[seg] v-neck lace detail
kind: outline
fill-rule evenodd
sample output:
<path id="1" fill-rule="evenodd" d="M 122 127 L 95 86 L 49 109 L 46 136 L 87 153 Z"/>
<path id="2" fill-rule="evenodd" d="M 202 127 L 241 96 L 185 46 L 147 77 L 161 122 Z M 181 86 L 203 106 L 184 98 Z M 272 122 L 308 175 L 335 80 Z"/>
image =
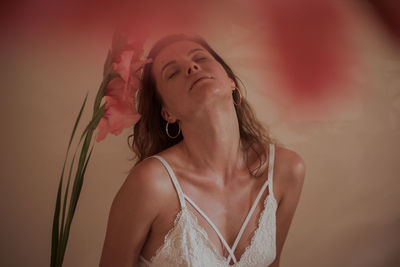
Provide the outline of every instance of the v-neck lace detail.
<path id="1" fill-rule="evenodd" d="M 148 261 L 141 254 L 136 267 L 149 266 L 162 266 L 166 267 L 179 266 L 207 267 L 211 266 L 220 267 L 228 267 L 267 266 L 271 264 L 276 256 L 276 215 L 277 203 L 273 193 L 273 183 L 274 145 L 270 143 L 270 151 L 267 180 L 253 204 L 240 230 L 232 248 L 228 245 L 216 226 L 212 222 L 191 199 L 183 193 L 176 177 L 168 163 L 161 156 L 152 156 L 158 158 L 166 167 L 178 194 L 181 208 L 174 220 L 174 225 L 164 237 L 164 241 L 162 246 L 158 248 L 154 256 Z M 253 234 L 250 242 L 237 262 L 234 252 L 248 221 L 252 215 L 252 212 L 263 194 L 267 185 L 269 193 L 264 199 L 263 208 L 259 216 L 257 226 Z M 216 232 L 231 256 L 227 257 L 220 254 L 214 243 L 210 240 L 206 231 L 198 222 L 197 216 L 187 207 L 185 199 L 204 217 Z M 229 264 L 233 260 L 234 264 Z"/>

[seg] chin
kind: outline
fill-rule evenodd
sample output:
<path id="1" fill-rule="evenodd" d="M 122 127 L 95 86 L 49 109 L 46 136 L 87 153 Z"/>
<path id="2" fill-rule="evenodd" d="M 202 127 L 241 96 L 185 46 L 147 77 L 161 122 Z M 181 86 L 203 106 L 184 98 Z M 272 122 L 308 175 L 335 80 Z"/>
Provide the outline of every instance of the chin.
<path id="1" fill-rule="evenodd" d="M 221 104 L 225 103 L 229 106 L 232 102 L 232 94 L 230 90 L 228 89 L 224 89 L 221 87 L 210 84 L 204 84 L 203 86 L 199 86 L 193 89 L 197 90 L 196 94 L 198 98 L 198 103 L 202 104 L 205 107 L 212 107 L 217 105 L 218 106 L 222 106 Z"/>

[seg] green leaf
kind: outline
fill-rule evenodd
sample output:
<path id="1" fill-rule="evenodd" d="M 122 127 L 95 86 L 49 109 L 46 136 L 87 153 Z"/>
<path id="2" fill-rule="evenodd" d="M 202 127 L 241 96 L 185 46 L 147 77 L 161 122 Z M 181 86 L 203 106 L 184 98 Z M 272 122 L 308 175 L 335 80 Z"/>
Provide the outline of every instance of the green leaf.
<path id="1" fill-rule="evenodd" d="M 94 104 L 93 110 L 94 114 L 99 107 L 102 99 L 106 93 L 106 89 L 109 82 L 113 79 L 117 77 L 119 77 L 122 79 L 121 75 L 118 73 L 114 73 L 111 66 L 111 69 L 108 70 L 108 74 L 106 76 L 103 80 L 97 93 Z"/>
<path id="2" fill-rule="evenodd" d="M 105 102 L 96 112 L 93 116 L 92 120 L 89 123 L 86 127 L 83 133 L 79 142 L 80 143 L 85 135 L 90 130 L 94 130 L 97 128 L 98 124 L 103 116 L 104 116 L 105 108 Z"/>
<path id="3" fill-rule="evenodd" d="M 62 170 L 59 184 L 58 189 L 55 210 L 53 220 L 52 233 L 51 266 L 56 266 L 57 254 L 60 252 L 59 247 L 60 238 L 59 238 L 62 228 L 60 232 L 59 226 L 60 214 L 61 196 L 62 186 L 65 168 L 66 163 L 68 156 L 71 144 L 81 117 L 83 111 L 87 100 L 88 92 L 85 97 L 82 105 L 74 125 L 69 141 L 67 149 L 65 156 Z"/>
<path id="4" fill-rule="evenodd" d="M 82 160 L 86 158 L 87 150 L 95 128 L 96 128 L 100 120 L 103 116 L 105 108 L 105 104 L 103 104 L 101 108 L 96 113 L 91 121 L 87 126 L 81 137 L 77 146 L 78 148 L 83 138 L 86 135 L 85 141 L 82 148 L 79 163 L 76 172 L 73 189 L 71 195 L 69 207 L 69 210 L 66 221 L 65 228 L 63 227 L 60 236 L 59 242 L 60 244 L 59 249 L 59 253 L 58 262 L 62 262 L 63 259 L 70 230 L 70 226 L 74 215 L 78 199 L 79 199 L 80 189 L 82 183 L 79 178 L 80 177 L 84 167 L 83 161 Z M 64 221 L 66 200 L 68 192 L 70 181 L 70 176 L 69 174 L 67 186 L 67 191 L 64 198 L 62 227 L 64 226 Z M 71 172 L 76 153 L 76 149 L 74 155 L 70 169 L 70 175 Z"/>
<path id="5" fill-rule="evenodd" d="M 61 249 L 63 252 L 60 256 L 60 262 L 64 261 L 63 260 L 66 249 L 66 246 L 68 241 L 70 229 L 75 212 L 76 206 L 79 199 L 80 194 L 83 183 L 84 177 L 89 160 L 92 154 L 92 153 L 95 143 L 94 143 L 91 148 L 89 155 L 84 163 L 80 172 L 80 176 L 79 177 L 75 179 L 74 188 L 71 195 L 69 210 L 66 223 L 65 231 L 63 235 Z M 92 136 L 87 136 L 90 141 L 91 137 Z M 84 153 L 86 157 L 86 155 L 87 149 Z"/>
<path id="6" fill-rule="evenodd" d="M 62 210 L 61 229 L 60 228 L 60 215 L 62 187 L 66 163 L 71 145 L 73 139 L 83 111 L 85 106 L 88 94 L 87 93 L 74 125 L 65 157 L 58 188 L 55 211 L 53 221 L 52 238 L 51 267 L 61 267 L 63 262 L 72 222 L 83 184 L 85 173 L 94 148 L 94 142 L 88 155 L 88 150 L 92 141 L 93 134 L 104 115 L 106 103 L 101 105 L 101 102 L 106 93 L 107 86 L 111 80 L 117 77 L 122 78 L 120 74 L 113 72 L 113 62 L 116 58 L 125 48 L 127 41 L 127 37 L 122 28 L 117 28 L 114 32 L 112 43 L 112 48 L 108 52 L 104 65 L 103 72 L 103 80 L 96 95 L 93 108 L 93 116 L 81 135 L 78 143 L 75 149 L 71 164 L 70 165 L 66 187 L 66 191 L 64 195 Z M 77 164 L 75 172 L 71 195 L 69 201 L 67 216 L 66 213 L 68 196 L 73 168 Z M 75 161 L 78 149 L 81 147 L 78 162 Z"/>
<path id="7" fill-rule="evenodd" d="M 81 189 L 83 179 L 82 174 L 85 163 L 86 156 L 88 151 L 88 148 L 92 139 L 93 129 L 89 129 L 85 138 L 85 140 L 82 146 L 75 177 L 70 199 L 70 203 L 68 212 L 66 220 L 65 228 L 61 240 L 61 251 L 63 252 L 61 256 L 61 261 L 62 261 L 68 239 L 69 234 L 72 221 L 75 212 Z"/>
<path id="8" fill-rule="evenodd" d="M 82 105 L 79 113 L 74 125 L 72 133 L 70 138 L 68 147 L 67 152 L 68 155 L 68 152 L 70 148 L 70 146 L 72 142 L 72 140 L 75 134 L 76 128 L 77 130 L 77 125 L 78 125 L 83 111 L 85 106 L 88 95 L 88 92 L 85 97 L 84 101 Z M 67 155 L 65 156 L 67 157 Z"/>
<path id="9" fill-rule="evenodd" d="M 59 217 L 60 207 L 61 189 L 62 179 L 61 179 L 59 184 L 57 196 L 55 212 L 54 213 L 52 231 L 52 236 L 51 255 L 51 267 L 55 266 L 57 253 L 58 251 L 59 237 L 58 239 L 59 231 Z"/>
<path id="10" fill-rule="evenodd" d="M 108 50 L 107 58 L 106 58 L 103 68 L 103 76 L 104 78 L 109 70 L 110 66 L 112 63 L 112 54 L 111 50 Z"/>
<path id="11" fill-rule="evenodd" d="M 64 229 L 65 213 L 67 200 L 69 189 L 69 188 L 73 166 L 75 159 L 77 149 L 76 149 L 72 160 L 68 177 L 67 185 L 66 190 L 64 197 L 63 206 L 62 214 L 62 218 L 61 222 L 62 222 L 61 228 L 61 232 L 60 239 L 61 241 L 61 236 L 63 235 Z"/>

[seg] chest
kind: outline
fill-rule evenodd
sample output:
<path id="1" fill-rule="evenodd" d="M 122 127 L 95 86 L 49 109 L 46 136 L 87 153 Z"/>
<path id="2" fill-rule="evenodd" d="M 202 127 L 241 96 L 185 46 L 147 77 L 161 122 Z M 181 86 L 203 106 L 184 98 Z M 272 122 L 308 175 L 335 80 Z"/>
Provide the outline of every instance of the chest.
<path id="1" fill-rule="evenodd" d="M 187 197 L 186 202 L 187 207 L 190 212 L 196 219 L 198 226 L 206 233 L 209 240 L 215 247 L 220 255 L 228 258 L 229 254 L 227 247 L 232 248 L 238 239 L 234 254 L 239 259 L 249 245 L 254 234 L 259 225 L 260 216 L 265 207 L 264 204 L 269 191 L 268 187 L 264 188 L 263 193 L 259 195 L 262 188 L 267 179 L 261 179 L 253 178 L 239 182 L 228 189 L 222 190 L 217 186 L 205 183 L 201 184 L 197 184 L 193 181 L 182 179 L 180 181 L 182 190 Z M 162 238 L 174 225 L 175 218 L 180 209 L 176 194 L 174 194 L 167 206 L 175 208 L 164 208 L 153 225 L 153 238 L 162 240 Z M 222 239 L 227 243 L 224 246 Z M 252 214 L 249 216 L 250 210 L 252 210 Z M 240 239 L 237 238 L 240 232 Z M 245 227 L 243 226 L 247 219 Z"/>

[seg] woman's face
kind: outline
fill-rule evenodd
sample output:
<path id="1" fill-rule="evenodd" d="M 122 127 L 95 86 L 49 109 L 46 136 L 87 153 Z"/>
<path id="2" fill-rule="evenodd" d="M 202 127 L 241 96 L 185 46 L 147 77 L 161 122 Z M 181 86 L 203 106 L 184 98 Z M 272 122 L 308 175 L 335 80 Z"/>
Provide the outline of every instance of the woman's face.
<path id="1" fill-rule="evenodd" d="M 156 82 L 157 88 L 164 102 L 162 114 L 165 119 L 171 122 L 177 120 L 189 120 L 207 109 L 216 108 L 225 104 L 232 104 L 232 92 L 235 87 L 233 80 L 229 78 L 225 70 L 219 62 L 204 48 L 196 42 L 186 40 L 175 42 L 167 46 L 158 54 L 153 63 L 152 71 Z"/>

